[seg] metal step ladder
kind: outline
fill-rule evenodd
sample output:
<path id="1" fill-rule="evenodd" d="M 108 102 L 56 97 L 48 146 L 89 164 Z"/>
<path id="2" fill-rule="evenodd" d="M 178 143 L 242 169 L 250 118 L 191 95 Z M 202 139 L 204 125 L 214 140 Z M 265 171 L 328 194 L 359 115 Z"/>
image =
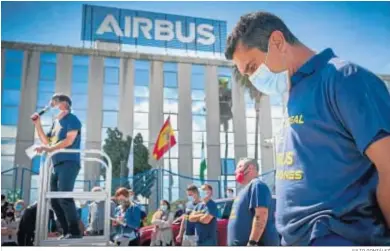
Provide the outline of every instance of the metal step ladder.
<path id="1" fill-rule="evenodd" d="M 36 224 L 35 241 L 35 246 L 108 246 L 110 242 L 110 223 L 111 197 L 112 165 L 111 160 L 107 154 L 100 150 L 82 150 L 62 149 L 46 155 L 46 158 L 41 158 L 40 175 L 40 185 L 38 189 L 38 200 Z M 101 200 L 105 201 L 104 230 L 104 236 L 85 236 L 79 239 L 65 239 L 61 240 L 48 238 L 49 208 L 51 198 L 72 198 L 78 200 Z M 53 168 L 51 164 L 51 158 L 58 153 L 80 153 L 81 161 L 84 162 L 97 162 L 106 168 L 106 174 L 105 187 L 102 192 L 54 192 L 50 191 L 50 181 L 51 173 Z M 95 155 L 95 157 L 87 157 L 87 155 Z M 102 157 L 106 159 L 107 163 L 101 159 Z"/>

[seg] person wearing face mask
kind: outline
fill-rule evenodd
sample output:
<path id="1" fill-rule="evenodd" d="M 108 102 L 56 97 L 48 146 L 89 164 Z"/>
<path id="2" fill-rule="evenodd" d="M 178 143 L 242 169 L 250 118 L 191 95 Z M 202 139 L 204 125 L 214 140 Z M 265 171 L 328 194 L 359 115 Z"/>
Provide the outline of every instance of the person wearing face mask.
<path id="1" fill-rule="evenodd" d="M 168 201 L 162 200 L 160 203 L 160 209 L 154 213 L 152 219 L 151 224 L 154 225 L 154 229 L 151 240 L 151 246 L 174 246 L 172 229 L 171 226 L 174 219 L 174 214 L 170 210 L 170 205 Z"/>
<path id="2" fill-rule="evenodd" d="M 266 12 L 255 12 L 243 16 L 227 39 L 226 58 L 234 61 L 237 78 L 249 78 L 251 85 L 262 94 L 268 95 L 272 98 L 284 97 L 287 101 L 285 122 L 281 134 L 276 140 L 276 226 L 282 237 L 282 245 L 338 246 L 371 245 L 390 245 L 390 153 L 390 96 L 383 81 L 376 75 L 360 66 L 338 58 L 330 48 L 317 54 L 297 39 L 280 18 Z"/>
<path id="3" fill-rule="evenodd" d="M 115 198 L 119 205 L 116 210 L 115 217 L 113 220 L 113 227 L 115 228 L 115 232 L 113 238 L 114 243 L 119 246 L 138 246 L 139 242 L 139 236 L 138 231 L 140 227 L 141 217 L 141 212 L 138 206 L 135 205 L 129 198 L 129 190 L 123 187 L 117 190 L 115 194 Z"/>
<path id="4" fill-rule="evenodd" d="M 233 198 L 234 196 L 234 190 L 232 188 L 228 188 L 226 191 L 226 194 L 227 198 Z"/>
<path id="5" fill-rule="evenodd" d="M 19 219 L 23 216 L 25 208 L 25 204 L 23 200 L 18 200 L 15 204 L 14 208 L 15 210 L 15 216 L 18 220 Z"/>
<path id="6" fill-rule="evenodd" d="M 17 232 L 19 223 L 19 219 L 18 222 L 15 218 L 15 212 L 14 208 L 8 208 L 5 213 L 5 217 L 1 222 L 1 227 L 2 227 L 1 232 L 2 238 L 1 237 L 2 244 L 0 245 L 5 246 L 17 246 Z"/>
<path id="7" fill-rule="evenodd" d="M 218 211 L 216 203 L 213 201 L 212 196 L 213 190 L 211 185 L 206 184 L 201 187 L 201 193 L 202 201 L 197 204 L 194 210 L 189 217 L 189 222 L 195 222 L 195 227 L 196 233 L 198 237 L 197 242 L 197 246 L 217 246 L 217 219 Z"/>
<path id="8" fill-rule="evenodd" d="M 185 210 L 184 212 L 184 205 L 181 203 L 180 202 L 177 206 L 177 209 L 175 213 L 174 218 L 176 219 L 180 217 L 184 214 Z"/>
<path id="9" fill-rule="evenodd" d="M 179 233 L 176 238 L 176 242 L 181 244 L 183 246 L 196 246 L 197 241 L 197 237 L 195 233 L 195 223 L 189 221 L 189 217 L 193 211 L 195 209 L 196 205 L 200 203 L 200 200 L 198 188 L 194 185 L 189 185 L 191 186 L 188 186 L 186 191 L 187 193 L 188 203 L 186 204 L 186 208 L 185 213 L 182 217 L 181 225 Z"/>
<path id="10" fill-rule="evenodd" d="M 50 153 L 57 150 L 64 149 L 72 149 L 76 150 L 80 149 L 81 135 L 81 130 L 82 124 L 75 114 L 71 112 L 72 101 L 69 97 L 63 94 L 54 94 L 51 100 L 51 105 L 57 114 L 56 118 L 49 133 L 45 134 L 42 128 L 41 121 L 39 115 L 35 114 L 31 117 L 42 145 L 35 149 L 38 153 L 45 152 Z M 51 158 L 53 167 L 53 171 L 50 178 L 50 185 L 51 191 L 73 191 L 76 178 L 80 169 L 80 153 L 58 153 Z M 59 238 L 81 238 L 81 233 L 79 227 L 78 217 L 74 200 L 71 198 L 63 199 L 52 199 L 51 202 L 53 209 L 64 231 L 64 235 Z"/>
<path id="11" fill-rule="evenodd" d="M 271 193 L 267 185 L 261 181 L 258 177 L 259 168 L 256 160 L 248 158 L 244 158 L 238 162 L 236 170 L 236 181 L 243 186 L 234 201 L 228 223 L 228 246 L 279 246 L 280 242 L 278 234 L 275 227 L 274 210 L 272 206 L 272 198 Z"/>
<path id="12" fill-rule="evenodd" d="M 104 213 L 105 209 L 104 206 L 105 202 L 103 200 L 99 201 L 94 201 L 89 204 L 88 211 L 88 226 L 84 234 L 90 236 L 92 236 L 103 235 L 104 231 Z M 90 191 L 95 192 L 99 192 L 103 191 L 101 187 L 95 187 Z"/>

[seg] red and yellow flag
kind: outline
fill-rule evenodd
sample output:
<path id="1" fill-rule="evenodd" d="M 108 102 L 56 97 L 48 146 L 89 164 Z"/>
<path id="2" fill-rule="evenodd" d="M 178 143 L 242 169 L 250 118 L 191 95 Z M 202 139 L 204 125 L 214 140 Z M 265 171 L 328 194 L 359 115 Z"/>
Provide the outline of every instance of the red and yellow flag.
<path id="1" fill-rule="evenodd" d="M 158 160 L 172 147 L 176 145 L 176 141 L 173 129 L 170 122 L 170 117 L 168 117 L 161 129 L 156 141 L 153 152 L 153 157 L 157 160 Z"/>

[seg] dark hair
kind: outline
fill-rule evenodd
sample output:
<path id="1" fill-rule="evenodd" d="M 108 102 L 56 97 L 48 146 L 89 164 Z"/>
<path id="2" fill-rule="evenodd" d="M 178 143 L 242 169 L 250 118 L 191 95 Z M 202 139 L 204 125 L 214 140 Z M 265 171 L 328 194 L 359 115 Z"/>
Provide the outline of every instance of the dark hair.
<path id="1" fill-rule="evenodd" d="M 193 192 L 197 194 L 199 194 L 199 192 L 197 186 L 192 184 L 193 185 L 189 185 L 186 190 L 189 192 L 189 191 Z"/>
<path id="2" fill-rule="evenodd" d="M 124 187 L 121 187 L 117 189 L 115 193 L 115 198 L 116 198 L 121 195 L 122 195 L 127 198 L 129 197 L 129 193 L 128 189 Z"/>
<path id="3" fill-rule="evenodd" d="M 202 184 L 202 189 L 205 189 L 206 188 L 210 190 L 211 191 L 213 191 L 213 189 L 211 185 L 209 184 L 204 184 L 203 186 Z"/>
<path id="4" fill-rule="evenodd" d="M 271 35 L 276 30 L 281 31 L 287 43 L 292 44 L 299 44 L 299 41 L 287 27 L 282 20 L 278 17 L 270 13 L 266 12 L 254 12 L 241 16 L 240 20 L 236 25 L 231 33 L 228 37 L 227 42 L 225 53 L 225 57 L 230 60 L 232 59 L 238 42 L 242 42 L 246 46 L 249 48 L 257 48 L 264 52 L 268 52 L 268 42 Z"/>
<path id="5" fill-rule="evenodd" d="M 234 193 L 234 190 L 232 188 L 228 188 L 227 191 L 229 191 L 233 193 Z"/>
<path id="6" fill-rule="evenodd" d="M 161 202 L 164 202 L 167 206 L 169 212 L 171 208 L 171 207 L 169 202 L 166 200 L 161 200 Z"/>
<path id="7" fill-rule="evenodd" d="M 1 200 L 4 200 L 5 199 L 5 195 L 3 194 L 1 194 Z"/>

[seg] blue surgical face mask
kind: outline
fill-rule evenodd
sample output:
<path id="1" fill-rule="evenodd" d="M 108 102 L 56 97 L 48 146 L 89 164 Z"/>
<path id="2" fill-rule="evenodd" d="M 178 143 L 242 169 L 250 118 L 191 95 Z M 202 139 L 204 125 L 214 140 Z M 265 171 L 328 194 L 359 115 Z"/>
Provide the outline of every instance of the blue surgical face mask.
<path id="1" fill-rule="evenodd" d="M 193 196 L 188 196 L 187 198 L 189 202 L 193 202 L 194 200 Z"/>
<path id="2" fill-rule="evenodd" d="M 51 110 L 52 114 L 56 116 L 62 111 L 56 106 L 54 107 L 52 107 Z"/>
<path id="3" fill-rule="evenodd" d="M 15 210 L 17 211 L 21 211 L 23 208 L 23 206 L 19 204 L 15 206 Z"/>
<path id="4" fill-rule="evenodd" d="M 277 73 L 272 72 L 267 66 L 266 63 L 269 52 L 269 47 L 268 52 L 266 56 L 265 62 L 261 64 L 253 74 L 249 78 L 252 84 L 256 89 L 265 94 L 270 96 L 277 95 L 282 95 L 287 92 L 289 75 L 287 70 Z"/>
<path id="5" fill-rule="evenodd" d="M 161 204 L 160 209 L 165 212 L 165 210 L 166 212 L 168 208 L 167 205 L 162 205 Z"/>
<path id="6" fill-rule="evenodd" d="M 203 198 L 207 197 L 207 195 L 205 191 L 201 190 L 200 193 L 200 197 Z"/>

